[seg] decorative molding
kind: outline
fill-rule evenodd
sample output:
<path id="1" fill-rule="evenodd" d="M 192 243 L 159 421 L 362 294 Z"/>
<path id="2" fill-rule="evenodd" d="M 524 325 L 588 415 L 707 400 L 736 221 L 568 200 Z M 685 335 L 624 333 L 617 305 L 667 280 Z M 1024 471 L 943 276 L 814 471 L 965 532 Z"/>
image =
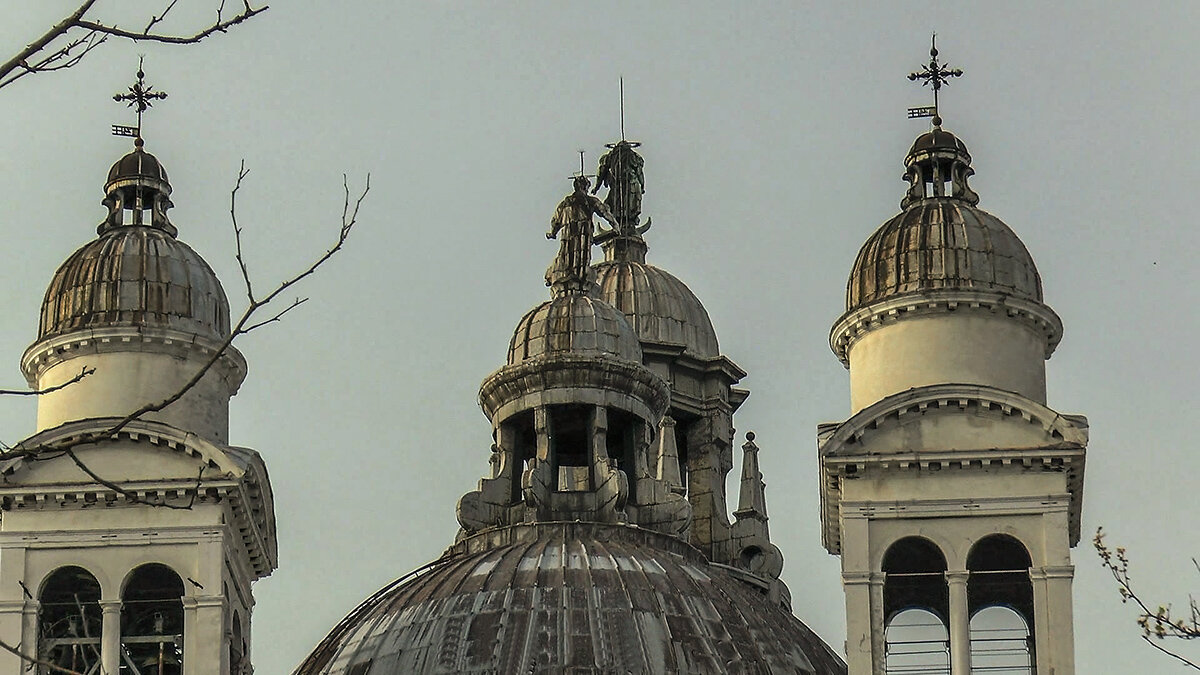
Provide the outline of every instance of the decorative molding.
<path id="1" fill-rule="evenodd" d="M 28 348 L 21 359 L 21 369 L 31 387 L 37 386 L 37 381 L 47 369 L 82 355 L 99 355 L 107 353 L 158 353 L 201 362 L 207 361 L 221 347 L 221 343 L 190 333 L 155 327 L 110 327 L 81 330 L 41 340 Z M 244 356 L 231 344 L 214 366 L 222 379 L 230 383 L 231 395 L 236 394 L 246 375 L 248 366 Z"/>
<path id="2" fill-rule="evenodd" d="M 1025 323 L 1046 339 L 1045 358 L 1050 358 L 1062 338 L 1063 326 L 1060 318 L 1050 307 L 1042 303 L 994 292 L 930 290 L 893 297 L 843 314 L 832 327 L 829 340 L 831 348 L 845 367 L 849 368 L 848 352 L 855 342 L 867 333 L 883 325 L 909 318 L 942 314 L 979 312 L 996 315 L 1001 313 Z"/>

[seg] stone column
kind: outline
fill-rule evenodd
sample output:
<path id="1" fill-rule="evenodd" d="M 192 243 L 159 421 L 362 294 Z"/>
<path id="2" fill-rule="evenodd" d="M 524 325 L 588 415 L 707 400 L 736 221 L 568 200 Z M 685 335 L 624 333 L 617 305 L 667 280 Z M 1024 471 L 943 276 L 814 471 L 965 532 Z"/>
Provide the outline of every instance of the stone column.
<path id="1" fill-rule="evenodd" d="M 224 611 L 225 599 L 221 596 L 196 596 L 183 598 L 185 620 L 184 635 L 184 675 L 216 675 L 229 673 L 228 652 L 224 638 Z"/>
<path id="2" fill-rule="evenodd" d="M 884 675 L 886 663 L 886 632 L 884 610 L 884 587 L 886 576 L 883 572 L 875 572 L 870 575 L 871 619 L 873 666 L 872 675 Z"/>
<path id="3" fill-rule="evenodd" d="M 843 585 L 846 599 L 847 629 L 845 649 L 848 672 L 857 675 L 875 674 L 881 672 L 878 667 L 881 660 L 876 658 L 873 650 L 874 638 L 872 631 L 872 608 L 871 575 L 867 572 L 843 572 Z"/>
<path id="4" fill-rule="evenodd" d="M 21 643 L 22 649 L 26 654 L 37 656 L 39 638 L 38 613 L 41 604 L 35 600 L 26 600 L 23 610 Z"/>
<path id="5" fill-rule="evenodd" d="M 969 575 L 968 571 L 954 571 L 945 573 L 949 591 L 949 626 L 951 669 L 951 675 L 971 675 L 969 613 L 967 587 Z"/>
<path id="6" fill-rule="evenodd" d="M 109 673 L 119 673 L 120 659 L 120 645 L 121 609 L 122 605 L 119 600 L 100 602 L 102 614 L 101 658 L 102 672 Z"/>
<path id="7" fill-rule="evenodd" d="M 0 603 L 0 635 L 21 637 L 23 629 L 23 613 L 24 602 L 6 600 Z M 0 672 L 13 673 L 23 673 L 25 665 L 20 658 L 6 651 L 0 650 Z"/>

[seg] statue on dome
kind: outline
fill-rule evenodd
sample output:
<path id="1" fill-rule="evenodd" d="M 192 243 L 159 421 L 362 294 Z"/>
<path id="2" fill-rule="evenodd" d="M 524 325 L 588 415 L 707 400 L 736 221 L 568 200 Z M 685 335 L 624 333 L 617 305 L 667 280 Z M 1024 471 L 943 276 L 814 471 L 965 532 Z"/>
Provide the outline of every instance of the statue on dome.
<path id="1" fill-rule="evenodd" d="M 574 192 L 563 199 L 557 207 L 551 220 L 551 228 L 546 235 L 548 239 L 558 238 L 560 242 L 559 252 L 546 273 L 546 282 L 549 286 L 584 289 L 594 273 L 590 269 L 590 256 L 595 229 L 592 216 L 600 215 L 615 228 L 619 226 L 616 217 L 605 203 L 587 192 L 591 184 L 586 176 L 580 175 L 573 178 Z"/>
<path id="2" fill-rule="evenodd" d="M 642 228 L 638 227 L 641 212 L 641 203 L 644 192 L 644 160 L 635 150 L 639 143 L 622 140 L 617 143 L 608 145 L 609 151 L 600 157 L 597 173 L 597 185 L 592 189 L 593 195 L 602 186 L 608 187 L 608 192 L 604 201 L 617 219 L 617 235 L 630 236 L 643 233 L 648 228 L 649 224 Z"/>

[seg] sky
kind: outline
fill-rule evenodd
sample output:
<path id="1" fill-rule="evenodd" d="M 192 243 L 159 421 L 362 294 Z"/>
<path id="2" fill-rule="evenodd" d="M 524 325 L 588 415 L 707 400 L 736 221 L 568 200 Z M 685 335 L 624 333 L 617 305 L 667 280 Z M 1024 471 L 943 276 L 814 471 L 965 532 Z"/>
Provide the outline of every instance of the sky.
<path id="1" fill-rule="evenodd" d="M 508 339 L 522 314 L 548 297 L 541 275 L 557 248 L 542 235 L 584 148 L 590 164 L 620 133 L 618 78 L 624 77 L 626 136 L 644 143 L 648 261 L 677 275 L 706 303 L 725 354 L 746 370 L 750 398 L 734 418 L 739 433 L 756 432 L 775 543 L 782 549 L 795 613 L 840 651 L 845 621 L 838 560 L 820 547 L 815 425 L 849 415 L 848 376 L 828 347 L 829 330 L 843 310 L 846 279 L 860 244 L 899 208 L 903 155 L 929 120 L 907 120 L 904 109 L 932 102 L 906 75 L 928 60 L 929 36 L 936 30 L 942 58 L 966 73 L 942 92 L 943 124 L 969 145 L 981 207 L 1005 220 L 1025 242 L 1042 274 L 1046 301 L 1064 320 L 1066 337 L 1047 366 L 1050 407 L 1088 416 L 1091 425 L 1081 543 L 1074 551 L 1077 670 L 1081 673 L 1186 673 L 1140 641 L 1133 617 L 1087 541 L 1099 525 L 1129 551 L 1135 582 L 1150 600 L 1183 607 L 1200 580 L 1190 559 L 1200 550 L 1195 491 L 1200 455 L 1189 420 L 1199 406 L 1197 349 L 1200 234 L 1191 193 L 1200 181 L 1196 28 L 1200 3 L 791 2 L 283 2 L 261 16 L 195 47 L 140 45 L 112 40 L 72 70 L 28 77 L 0 92 L 5 249 L 0 253 L 0 386 L 19 386 L 19 357 L 35 337 L 41 297 L 57 265 L 95 234 L 106 171 L 130 146 L 108 128 L 134 119 L 110 98 L 130 85 L 142 53 L 148 81 L 171 95 L 146 114 L 146 144 L 170 173 L 178 235 L 205 256 L 223 281 L 236 314 L 243 306 L 227 203 L 241 160 L 251 170 L 237 202 L 251 274 L 263 288 L 296 272 L 332 243 L 340 219 L 343 173 L 353 188 L 371 174 L 371 190 L 347 248 L 296 292 L 311 300 L 281 322 L 238 341 L 251 372 L 232 404 L 231 442 L 258 449 L 270 469 L 279 529 L 280 569 L 255 585 L 254 662 L 259 674 L 289 673 L 336 622 L 380 586 L 440 554 L 455 536 L 455 501 L 489 470 L 490 426 L 475 403 L 479 382 L 504 363 Z M 0 24 L 0 53 L 5 59 L 74 8 L 72 0 L 8 0 Z M 0 441 L 14 442 L 34 431 L 34 403 L 7 399 L 0 408 Z M 96 18 L 129 26 L 144 24 L 145 2 L 99 0 Z M 209 20 L 215 1 L 185 0 L 171 13 L 178 28 Z"/>

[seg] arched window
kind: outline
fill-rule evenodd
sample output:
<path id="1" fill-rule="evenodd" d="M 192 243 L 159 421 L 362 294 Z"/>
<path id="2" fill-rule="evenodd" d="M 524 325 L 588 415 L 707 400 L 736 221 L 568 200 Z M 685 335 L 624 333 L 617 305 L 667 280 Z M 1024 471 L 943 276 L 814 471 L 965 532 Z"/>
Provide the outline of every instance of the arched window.
<path id="1" fill-rule="evenodd" d="M 926 609 L 910 608 L 895 614 L 888 623 L 885 633 L 887 646 L 885 667 L 887 675 L 950 675 L 949 635 L 944 620 Z"/>
<path id="2" fill-rule="evenodd" d="M 1001 675 L 1032 675 L 1034 661 L 1033 624 L 1033 593 L 1029 573 L 1031 558 L 1024 545 L 1012 536 L 996 534 L 985 537 L 975 544 L 968 557 L 968 604 L 970 616 L 971 656 L 973 669 Z"/>
<path id="3" fill-rule="evenodd" d="M 101 595 L 100 585 L 93 575 L 81 567 L 70 566 L 58 569 L 46 579 L 40 593 L 38 655 L 41 660 L 74 671 L 91 675 L 99 672 L 102 622 L 101 609 L 99 603 Z M 55 672 L 45 666 L 38 666 L 38 673 Z"/>
<path id="4" fill-rule="evenodd" d="M 884 574 L 884 601 L 886 672 L 890 675 L 950 675 L 947 620 L 949 600 L 945 578 L 946 562 L 941 550 L 929 540 L 909 536 L 894 543 L 885 554 L 882 567 Z"/>
<path id="5" fill-rule="evenodd" d="M 124 592 L 121 620 L 121 675 L 181 675 L 183 660 L 183 630 L 184 618 L 182 600 L 184 586 L 179 576 L 167 566 L 154 563 L 141 566 L 132 573 Z"/>

